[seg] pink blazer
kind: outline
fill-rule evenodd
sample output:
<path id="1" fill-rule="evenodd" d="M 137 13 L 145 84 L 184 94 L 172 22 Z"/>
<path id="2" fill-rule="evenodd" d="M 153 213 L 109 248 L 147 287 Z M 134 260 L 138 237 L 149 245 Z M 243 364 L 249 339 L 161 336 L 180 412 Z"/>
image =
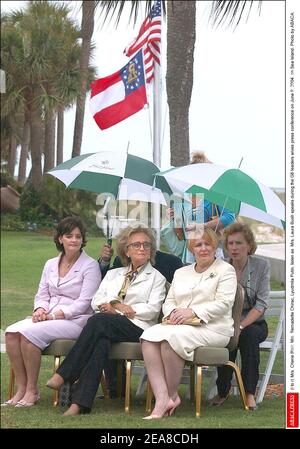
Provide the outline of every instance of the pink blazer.
<path id="1" fill-rule="evenodd" d="M 91 307 L 91 301 L 97 290 L 101 281 L 101 275 L 98 262 L 82 251 L 81 255 L 65 277 L 59 279 L 58 267 L 61 255 L 47 261 L 44 267 L 38 291 L 35 297 L 34 306 L 34 310 L 40 307 L 44 308 L 48 313 L 63 310 L 66 320 L 71 320 L 83 328 L 88 318 L 94 313 Z"/>

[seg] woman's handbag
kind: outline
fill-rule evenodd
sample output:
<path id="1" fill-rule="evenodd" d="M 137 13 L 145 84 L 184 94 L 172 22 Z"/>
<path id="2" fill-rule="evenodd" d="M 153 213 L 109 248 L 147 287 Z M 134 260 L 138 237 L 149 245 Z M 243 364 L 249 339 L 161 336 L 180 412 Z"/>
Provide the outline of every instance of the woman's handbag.
<path id="1" fill-rule="evenodd" d="M 199 326 L 203 324 L 200 318 L 196 317 L 192 317 L 185 320 L 182 324 L 186 325 Z M 161 324 L 167 324 L 172 325 L 172 324 L 169 319 L 170 318 L 164 318 Z"/>

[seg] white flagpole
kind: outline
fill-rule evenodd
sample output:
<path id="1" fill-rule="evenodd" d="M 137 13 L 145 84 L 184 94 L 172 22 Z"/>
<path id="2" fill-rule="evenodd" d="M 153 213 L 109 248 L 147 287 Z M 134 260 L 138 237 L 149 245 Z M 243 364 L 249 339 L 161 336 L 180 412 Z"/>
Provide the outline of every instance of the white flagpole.
<path id="1" fill-rule="evenodd" d="M 155 62 L 154 71 L 153 94 L 153 162 L 161 168 L 161 93 L 162 89 L 161 82 L 161 66 Z"/>
<path id="2" fill-rule="evenodd" d="M 161 75 L 161 66 L 155 62 L 154 67 L 153 96 L 153 161 L 160 169 L 161 165 L 161 95 L 162 89 L 161 82 L 162 84 Z M 156 238 L 157 248 L 160 248 L 160 203 L 153 203 L 153 224 L 156 231 Z"/>

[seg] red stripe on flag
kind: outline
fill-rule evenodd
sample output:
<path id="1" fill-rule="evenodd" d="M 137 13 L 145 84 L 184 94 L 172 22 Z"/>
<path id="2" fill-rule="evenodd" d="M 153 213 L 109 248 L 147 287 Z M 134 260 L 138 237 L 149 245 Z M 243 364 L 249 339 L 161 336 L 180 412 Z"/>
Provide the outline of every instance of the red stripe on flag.
<path id="1" fill-rule="evenodd" d="M 144 61 L 145 66 L 146 82 L 150 83 L 154 76 L 154 65 L 155 63 L 160 65 L 160 53 L 161 31 L 161 5 L 160 1 L 156 1 L 156 2 L 151 9 L 151 13 L 147 17 L 142 24 L 137 37 L 126 47 L 124 51 L 127 56 L 130 56 L 143 47 L 145 60 Z"/>
<path id="2" fill-rule="evenodd" d="M 118 123 L 142 109 L 146 103 L 146 95 L 145 84 L 138 89 L 126 97 L 125 100 L 114 104 L 100 111 L 93 116 L 98 126 L 102 129 L 106 129 Z"/>
<path id="3" fill-rule="evenodd" d="M 113 74 L 103 78 L 98 79 L 91 83 L 91 98 L 96 95 L 104 91 L 109 87 L 115 84 L 121 80 L 120 71 L 119 69 L 118 71 Z"/>

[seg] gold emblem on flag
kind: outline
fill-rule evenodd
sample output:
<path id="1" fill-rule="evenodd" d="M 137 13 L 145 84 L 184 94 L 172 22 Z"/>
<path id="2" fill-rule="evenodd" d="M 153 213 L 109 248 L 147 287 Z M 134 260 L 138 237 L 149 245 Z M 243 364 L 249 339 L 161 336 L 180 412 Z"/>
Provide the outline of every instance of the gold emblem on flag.
<path id="1" fill-rule="evenodd" d="M 128 75 L 127 82 L 130 83 L 136 80 L 138 76 L 138 73 L 136 69 L 135 64 L 133 61 L 129 66 L 128 71 Z"/>

